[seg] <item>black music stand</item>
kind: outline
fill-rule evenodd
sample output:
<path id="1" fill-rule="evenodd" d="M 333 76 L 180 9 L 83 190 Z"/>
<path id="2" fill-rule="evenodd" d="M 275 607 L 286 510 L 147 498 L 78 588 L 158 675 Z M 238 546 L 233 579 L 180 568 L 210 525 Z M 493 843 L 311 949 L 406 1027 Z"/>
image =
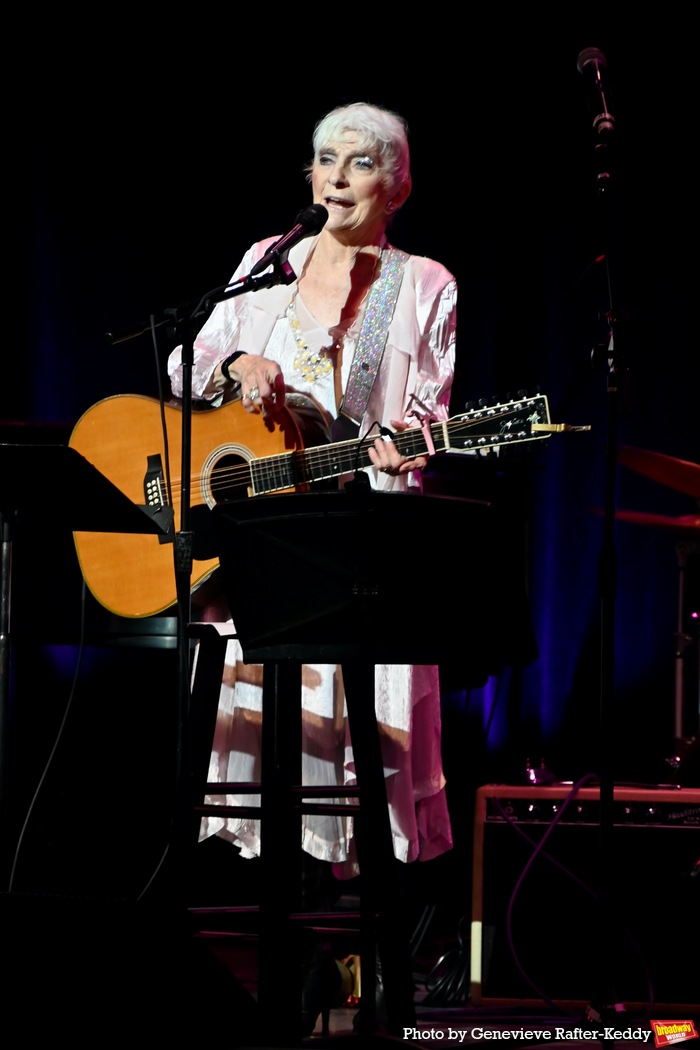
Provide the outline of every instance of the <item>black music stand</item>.
<path id="1" fill-rule="evenodd" d="M 6 730 L 9 709 L 10 615 L 13 524 L 22 516 L 45 520 L 47 532 L 62 528 L 72 531 L 128 533 L 166 535 L 169 531 L 169 522 L 160 518 L 146 507 L 135 504 L 75 449 L 65 445 L 4 444 L 0 445 L 0 524 L 2 528 L 2 550 L 0 558 L 0 791 L 2 812 L 0 841 L 4 840 L 4 805 L 7 755 Z"/>
<path id="2" fill-rule="evenodd" d="M 66 527 L 73 531 L 107 532 L 137 534 L 166 534 L 170 527 L 148 508 L 134 503 L 74 448 L 62 445 L 18 444 L 0 444 L 0 513 L 8 516 L 16 512 L 45 515 L 50 527 Z"/>
<path id="3" fill-rule="evenodd" d="M 281 982 L 293 989 L 288 1010 L 298 1009 L 300 998 L 288 971 L 280 981 L 281 959 L 295 959 L 292 925 L 279 878 L 300 846 L 294 832 L 289 784 L 300 784 L 301 663 L 341 663 L 358 783 L 364 802 L 358 827 L 358 848 L 363 886 L 362 914 L 376 917 L 369 960 L 379 951 L 390 1035 L 399 1036 L 415 1019 L 408 934 L 401 913 L 374 700 L 374 665 L 384 663 L 437 664 L 459 652 L 476 678 L 495 673 L 507 664 L 524 664 L 536 655 L 522 569 L 496 510 L 487 503 L 455 498 L 378 492 L 356 485 L 339 492 L 272 495 L 215 506 L 213 513 L 218 538 L 222 581 L 246 663 L 264 663 L 261 807 L 265 813 L 262 888 L 277 884 L 260 906 L 259 1004 L 264 1018 L 295 1016 L 281 1007 Z M 266 725 L 275 727 L 275 737 L 266 736 Z"/>

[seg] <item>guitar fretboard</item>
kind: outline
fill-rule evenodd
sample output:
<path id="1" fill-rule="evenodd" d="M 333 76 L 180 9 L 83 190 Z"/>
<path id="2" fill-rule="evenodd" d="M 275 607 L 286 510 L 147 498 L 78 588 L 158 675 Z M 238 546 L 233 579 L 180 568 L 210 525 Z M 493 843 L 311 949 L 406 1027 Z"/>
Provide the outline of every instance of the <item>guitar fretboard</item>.
<path id="1" fill-rule="evenodd" d="M 429 424 L 433 452 L 468 453 L 501 445 L 541 439 L 550 435 L 532 432 L 532 423 L 549 421 L 547 400 L 543 395 L 532 398 L 468 412 L 444 422 Z M 255 459 L 250 464 L 252 490 L 257 495 L 303 486 L 354 472 L 371 464 L 369 449 L 377 436 L 373 433 L 366 437 Z M 428 453 L 428 443 L 421 427 L 394 433 L 392 439 L 402 455 L 411 458 Z"/>

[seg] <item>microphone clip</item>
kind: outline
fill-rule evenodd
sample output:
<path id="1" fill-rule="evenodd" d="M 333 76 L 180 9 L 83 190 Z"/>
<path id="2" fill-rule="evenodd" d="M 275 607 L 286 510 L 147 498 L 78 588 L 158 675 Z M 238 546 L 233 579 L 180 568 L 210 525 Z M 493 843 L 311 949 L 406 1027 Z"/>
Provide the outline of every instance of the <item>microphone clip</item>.
<path id="1" fill-rule="evenodd" d="M 265 275 L 268 278 L 264 285 L 266 287 L 278 285 L 289 285 L 296 280 L 296 274 L 288 260 L 289 249 L 278 252 L 273 249 L 270 253 L 271 257 L 268 265 L 272 265 L 272 273 Z M 261 276 L 253 277 L 248 278 L 256 284 L 261 283 Z"/>

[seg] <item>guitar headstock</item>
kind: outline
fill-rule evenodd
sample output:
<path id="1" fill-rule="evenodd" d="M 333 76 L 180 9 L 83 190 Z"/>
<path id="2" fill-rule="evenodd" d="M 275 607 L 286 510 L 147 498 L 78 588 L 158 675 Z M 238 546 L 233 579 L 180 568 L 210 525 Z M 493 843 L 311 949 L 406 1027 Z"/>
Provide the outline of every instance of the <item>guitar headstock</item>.
<path id="1" fill-rule="evenodd" d="M 491 448 L 538 440 L 551 436 L 548 432 L 534 429 L 535 425 L 550 424 L 548 401 L 546 395 L 536 394 L 528 397 L 520 397 L 491 405 L 481 401 L 477 407 L 468 406 L 464 413 L 453 417 L 444 425 L 447 431 L 446 451 L 453 453 L 471 453 Z"/>

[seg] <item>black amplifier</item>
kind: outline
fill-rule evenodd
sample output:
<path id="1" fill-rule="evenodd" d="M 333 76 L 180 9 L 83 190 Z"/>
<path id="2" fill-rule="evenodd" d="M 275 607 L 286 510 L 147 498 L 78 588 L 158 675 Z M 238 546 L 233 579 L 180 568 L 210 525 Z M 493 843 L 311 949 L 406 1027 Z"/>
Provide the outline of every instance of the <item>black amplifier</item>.
<path id="1" fill-rule="evenodd" d="M 555 820 L 563 824 L 600 824 L 601 810 L 598 788 L 584 787 L 573 793 L 573 785 L 565 783 L 557 786 L 517 787 L 486 786 L 480 789 L 477 819 L 487 822 L 549 823 Z M 616 825 L 695 827 L 700 831 L 700 790 L 662 787 L 645 789 L 616 786 L 613 791 L 612 822 Z"/>
<path id="2" fill-rule="evenodd" d="M 615 786 L 606 835 L 601 834 L 600 789 L 563 784 L 548 786 L 486 785 L 477 790 L 474 839 L 471 940 L 471 1001 L 476 1005 L 520 1005 L 567 1004 L 577 1008 L 598 1001 L 601 987 L 628 1009 L 679 1007 L 696 1012 L 700 1010 L 700 971 L 692 945 L 700 944 L 700 789 L 650 788 Z M 600 908 L 601 895 L 610 907 Z"/>

